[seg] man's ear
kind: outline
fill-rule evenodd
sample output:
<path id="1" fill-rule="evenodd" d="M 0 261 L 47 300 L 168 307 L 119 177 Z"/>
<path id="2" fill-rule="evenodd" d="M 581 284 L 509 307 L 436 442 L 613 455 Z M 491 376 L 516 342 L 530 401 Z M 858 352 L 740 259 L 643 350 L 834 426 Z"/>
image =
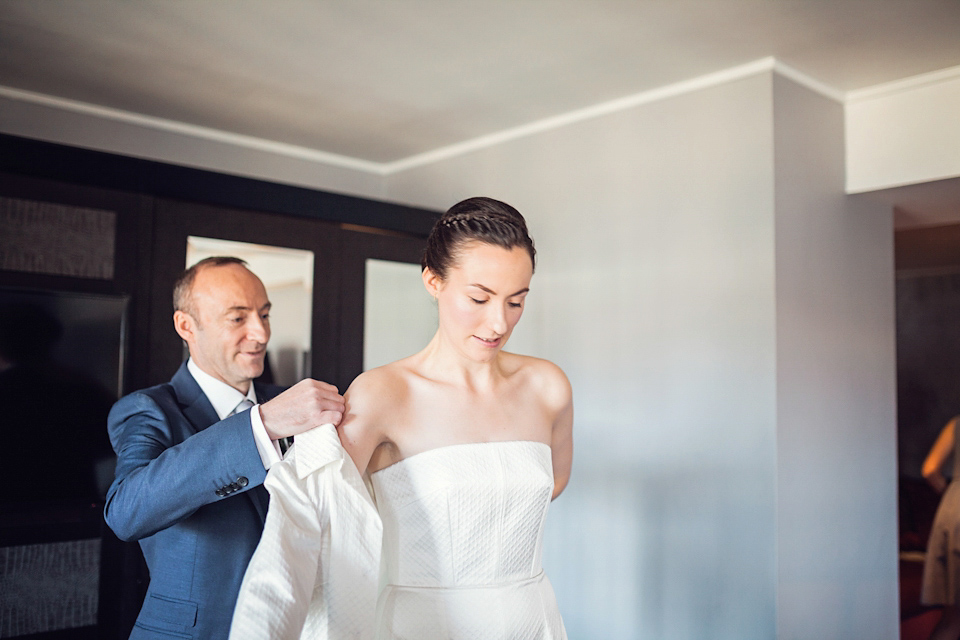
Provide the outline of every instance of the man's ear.
<path id="1" fill-rule="evenodd" d="M 183 341 L 189 344 L 193 341 L 196 323 L 193 317 L 187 313 L 181 310 L 176 310 L 173 315 L 174 326 L 176 331 Z"/>
<path id="2" fill-rule="evenodd" d="M 439 291 L 442 285 L 442 279 L 429 268 L 428 267 L 423 269 L 422 274 L 424 285 L 428 293 L 436 300 Z"/>

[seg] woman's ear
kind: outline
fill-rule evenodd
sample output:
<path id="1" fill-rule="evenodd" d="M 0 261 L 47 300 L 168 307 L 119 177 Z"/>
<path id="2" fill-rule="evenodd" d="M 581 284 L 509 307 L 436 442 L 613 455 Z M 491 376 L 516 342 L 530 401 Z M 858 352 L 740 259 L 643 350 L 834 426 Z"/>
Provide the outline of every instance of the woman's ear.
<path id="1" fill-rule="evenodd" d="M 423 269 L 422 274 L 424 285 L 428 293 L 435 299 L 436 299 L 442 284 L 442 279 L 428 267 Z"/>

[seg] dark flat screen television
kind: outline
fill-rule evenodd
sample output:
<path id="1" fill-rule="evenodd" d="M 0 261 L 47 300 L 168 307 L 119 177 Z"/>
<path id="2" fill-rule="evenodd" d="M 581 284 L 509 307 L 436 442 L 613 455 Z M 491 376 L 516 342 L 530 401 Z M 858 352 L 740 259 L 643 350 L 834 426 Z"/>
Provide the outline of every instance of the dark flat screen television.
<path id="1" fill-rule="evenodd" d="M 46 504 L 80 500 L 93 501 L 101 500 L 112 477 L 113 455 L 106 435 L 106 416 L 112 403 L 122 394 L 128 300 L 127 296 L 0 288 L 0 437 L 4 443 L 0 457 L 0 505 Z"/>

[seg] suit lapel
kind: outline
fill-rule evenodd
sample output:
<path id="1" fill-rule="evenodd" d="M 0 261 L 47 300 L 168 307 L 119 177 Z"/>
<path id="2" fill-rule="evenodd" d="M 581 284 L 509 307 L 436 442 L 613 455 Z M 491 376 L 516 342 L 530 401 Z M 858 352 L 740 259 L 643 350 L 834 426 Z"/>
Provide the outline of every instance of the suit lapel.
<path id="1" fill-rule="evenodd" d="M 173 377 L 171 381 L 184 415 L 195 431 L 199 432 L 219 421 L 216 411 L 187 368 L 185 361 Z M 261 485 L 245 492 L 262 520 L 265 521 L 269 500 L 269 494 Z M 271 394 L 261 392 L 263 391 L 255 385 L 255 393 L 259 401 L 266 401 L 262 398 Z"/>
<path id="2" fill-rule="evenodd" d="M 185 416 L 196 432 L 202 431 L 211 425 L 219 421 L 217 414 L 209 400 L 203 392 L 187 368 L 185 361 L 178 370 L 171 381 Z"/>

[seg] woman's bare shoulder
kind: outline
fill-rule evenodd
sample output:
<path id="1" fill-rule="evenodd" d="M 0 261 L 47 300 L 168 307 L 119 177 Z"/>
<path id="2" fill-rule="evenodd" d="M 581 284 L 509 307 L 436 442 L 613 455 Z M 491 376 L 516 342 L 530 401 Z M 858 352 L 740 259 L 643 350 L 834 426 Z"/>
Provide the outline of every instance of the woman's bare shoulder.
<path id="1" fill-rule="evenodd" d="M 348 411 L 352 413 L 356 411 L 366 413 L 374 413 L 380 409 L 394 407 L 405 398 L 409 385 L 409 373 L 406 367 L 402 366 L 402 361 L 398 361 L 363 372 L 353 381 L 344 396 L 348 404 Z"/>
<path id="2" fill-rule="evenodd" d="M 363 372 L 354 380 L 344 394 L 346 409 L 343 419 L 338 428 L 343 445 L 354 459 L 359 468 L 365 468 L 374 449 L 389 438 L 387 431 L 405 404 L 407 385 L 402 374 L 390 364 Z"/>
<path id="3" fill-rule="evenodd" d="M 544 401 L 553 406 L 560 408 L 572 402 L 572 389 L 568 378 L 560 367 L 548 360 L 531 356 L 508 353 L 503 353 L 508 357 L 504 363 L 509 370 L 519 375 L 523 384 L 528 385 L 532 391 L 539 394 Z"/>

